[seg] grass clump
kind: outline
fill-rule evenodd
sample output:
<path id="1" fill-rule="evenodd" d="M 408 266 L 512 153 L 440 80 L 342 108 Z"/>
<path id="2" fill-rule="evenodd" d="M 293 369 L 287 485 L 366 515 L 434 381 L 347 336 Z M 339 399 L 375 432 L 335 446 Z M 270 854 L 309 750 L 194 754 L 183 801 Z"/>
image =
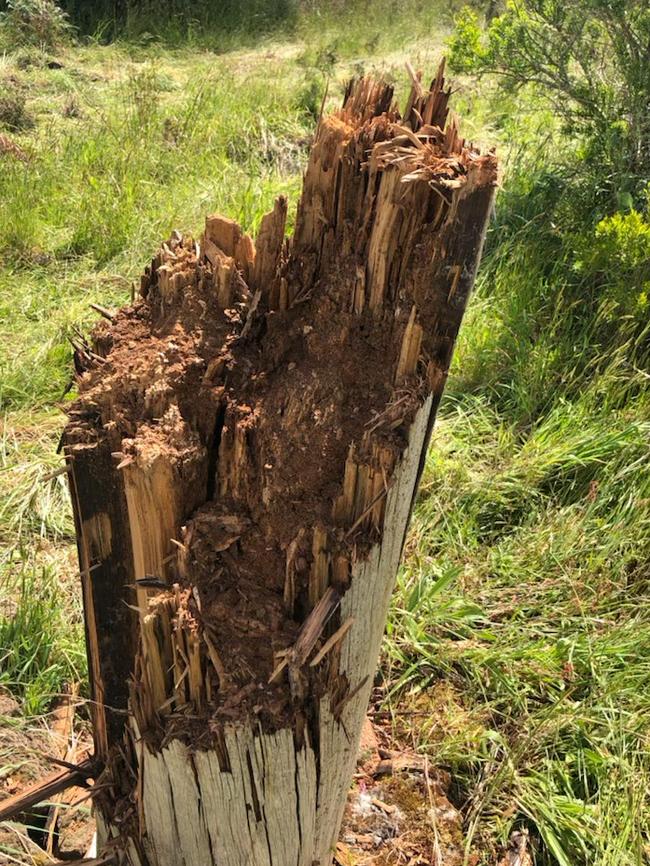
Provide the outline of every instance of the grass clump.
<path id="1" fill-rule="evenodd" d="M 20 704 L 23 715 L 27 717 L 45 713 L 67 683 L 86 683 L 86 666 L 81 608 L 66 479 L 51 473 L 61 465 L 55 454 L 56 436 L 61 423 L 50 413 L 4 416 L 0 430 L 0 544 L 0 688 L 13 694 Z"/>
<path id="2" fill-rule="evenodd" d="M 19 699 L 24 716 L 41 715 L 49 709 L 53 699 L 61 694 L 63 683 L 86 682 L 86 662 L 83 644 L 83 621 L 79 604 L 71 605 L 71 587 L 61 584 L 59 576 L 52 567 L 38 566 L 23 553 L 15 552 L 9 555 L 0 569 L 0 585 L 3 601 L 0 607 L 0 687 L 9 691 Z"/>
<path id="3" fill-rule="evenodd" d="M 0 96 L 0 128 L 15 132 L 20 132 L 34 127 L 34 119 L 27 107 L 26 97 L 21 93 L 8 93 L 10 94 Z"/>
<path id="4" fill-rule="evenodd" d="M 496 411 L 484 397 L 450 398 L 429 459 L 411 541 L 410 556 L 401 578 L 388 640 L 389 678 L 395 695 L 408 703 L 433 692 L 440 681 L 452 684 L 456 696 L 450 736 L 425 722 L 415 734 L 422 748 L 435 738 L 438 760 L 451 766 L 465 810 L 469 844 L 493 852 L 515 829 L 528 828 L 536 845 L 536 863 L 641 863 L 649 832 L 647 730 L 650 628 L 646 567 L 649 549 L 650 423 L 628 413 L 595 412 L 589 395 L 575 403 L 561 402 L 525 434 Z M 454 716 L 469 719 L 454 733 Z"/>

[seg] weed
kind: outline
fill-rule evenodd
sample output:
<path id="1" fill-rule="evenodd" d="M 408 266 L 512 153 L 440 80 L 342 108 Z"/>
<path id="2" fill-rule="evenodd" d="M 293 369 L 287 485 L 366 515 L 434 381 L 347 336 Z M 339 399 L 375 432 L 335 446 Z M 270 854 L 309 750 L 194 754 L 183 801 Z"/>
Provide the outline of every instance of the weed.
<path id="1" fill-rule="evenodd" d="M 7 0 L 5 12 L 0 15 L 0 35 L 7 41 L 11 43 L 11 47 L 35 45 L 42 50 L 53 48 L 70 39 L 71 27 L 67 16 L 53 0 Z"/>
<path id="2" fill-rule="evenodd" d="M 27 108 L 27 104 L 25 95 L 18 92 L 0 96 L 0 127 L 15 132 L 23 131 L 34 127 L 34 118 Z"/>

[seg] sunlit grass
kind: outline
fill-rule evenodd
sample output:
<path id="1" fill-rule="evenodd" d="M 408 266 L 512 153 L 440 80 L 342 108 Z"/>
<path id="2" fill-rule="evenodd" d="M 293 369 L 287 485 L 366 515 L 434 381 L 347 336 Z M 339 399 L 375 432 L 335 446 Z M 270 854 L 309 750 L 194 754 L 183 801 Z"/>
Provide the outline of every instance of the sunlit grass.
<path id="1" fill-rule="evenodd" d="M 498 829 L 503 842 L 523 819 L 544 841 L 539 862 L 578 863 L 642 863 L 639 853 L 647 843 L 650 766 L 648 742 L 650 615 L 647 604 L 648 517 L 647 426 L 624 424 L 606 434 L 592 418 L 574 426 L 568 406 L 564 414 L 569 429 L 562 436 L 552 418 L 544 435 L 534 431 L 523 443 L 505 442 L 496 423 L 490 437 L 480 407 L 478 429 L 473 423 L 471 404 L 462 412 L 451 404 L 431 454 L 410 540 L 410 555 L 400 577 L 387 643 L 387 677 L 395 700 L 418 703 L 443 679 L 454 684 L 460 712 L 474 719 L 473 738 L 463 736 L 470 723 L 450 738 L 436 737 L 435 755 L 463 781 L 469 843 L 483 838 L 487 827 Z M 618 488 L 625 465 L 634 465 L 642 454 L 645 464 L 623 496 Z M 427 724 L 418 727 L 421 748 L 428 748 Z M 532 445 L 536 438 L 549 441 L 548 452 Z M 575 484 L 577 469 L 582 473 L 582 487 Z M 473 444 L 466 438 L 471 427 L 475 433 Z M 547 488 L 549 464 L 554 484 Z"/>
<path id="2" fill-rule="evenodd" d="M 515 330 L 526 297 L 535 306 L 537 328 L 550 314 L 530 283 L 522 285 L 516 257 L 503 259 L 498 272 L 504 291 L 519 291 L 520 314 L 494 304 L 493 286 L 478 297 L 469 319 L 427 463 L 388 632 L 385 671 L 392 707 L 425 707 L 431 698 L 431 720 L 410 728 L 413 737 L 452 769 L 465 810 L 468 850 L 506 842 L 513 829 L 527 825 L 537 846 L 536 863 L 641 864 L 646 860 L 650 835 L 650 765 L 648 715 L 650 708 L 650 615 L 647 565 L 650 548 L 650 414 L 640 383 L 645 374 L 630 363 L 630 345 L 625 334 L 598 357 L 598 344 L 575 356 L 574 371 L 561 387 L 548 391 L 548 382 L 563 374 L 571 327 L 594 328 L 584 312 L 571 323 L 571 309 L 557 328 L 554 357 L 546 348 L 546 390 L 535 391 L 539 371 L 521 365 L 529 353 L 525 329 Z M 450 737 L 437 730 L 439 683 L 452 683 L 454 698 L 445 711 Z M 513 331 L 505 335 L 486 331 L 481 317 L 498 317 Z"/>
<path id="3" fill-rule="evenodd" d="M 84 682 L 86 677 L 86 662 L 83 644 L 83 622 L 78 602 L 71 601 L 74 573 L 68 575 L 68 581 L 64 584 L 56 568 L 38 563 L 29 555 L 17 550 L 6 558 L 0 567 L 0 589 L 5 600 L 0 608 L 0 687 L 8 690 L 20 699 L 23 712 L 28 716 L 42 714 L 49 708 L 54 698 L 61 695 L 63 683 Z"/>
<path id="4" fill-rule="evenodd" d="M 455 98 L 471 138 L 492 142 L 499 137 L 509 173 L 491 230 L 484 267 L 466 319 L 426 468 L 388 629 L 383 666 L 387 702 L 401 734 L 451 770 L 470 848 L 487 864 L 497 862 L 514 827 L 530 828 L 536 864 L 625 866 L 647 862 L 649 848 L 650 586 L 647 569 L 650 546 L 650 414 L 640 348 L 646 338 L 626 322 L 616 322 L 587 285 L 573 278 L 566 243 L 551 226 L 535 177 L 547 157 L 542 145 L 553 132 L 552 118 L 539 112 L 527 120 L 466 82 Z M 122 305 L 157 243 L 175 227 L 198 232 L 206 212 L 221 210 L 253 231 L 279 192 L 297 198 L 302 167 L 327 81 L 329 105 L 339 101 L 342 80 L 352 73 L 377 68 L 405 91 L 404 59 L 431 71 L 449 27 L 448 12 L 430 3 L 384 3 L 317 13 L 246 39 L 234 29 L 218 43 L 185 34 L 61 50 L 62 69 L 49 69 L 39 52 L 7 54 L 0 59 L 0 80 L 12 75 L 26 89 L 35 127 L 15 136 L 30 158 L 25 164 L 4 157 L 0 177 L 0 376 L 0 536 L 5 549 L 0 566 L 0 687 L 13 693 L 25 715 L 43 713 L 66 682 L 85 677 L 82 624 L 69 503 L 56 449 L 63 416 L 57 406 L 71 378 L 69 336 L 75 326 L 86 332 L 95 317 L 88 304 Z"/>

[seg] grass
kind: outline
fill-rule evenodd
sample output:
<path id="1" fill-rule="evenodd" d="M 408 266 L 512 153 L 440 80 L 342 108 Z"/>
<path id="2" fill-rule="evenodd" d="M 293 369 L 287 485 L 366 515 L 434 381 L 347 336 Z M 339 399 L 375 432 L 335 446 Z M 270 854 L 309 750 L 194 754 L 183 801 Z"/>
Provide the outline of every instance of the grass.
<path id="1" fill-rule="evenodd" d="M 469 716 L 456 732 L 436 731 L 436 715 L 418 729 L 418 744 L 424 748 L 434 738 L 438 760 L 450 766 L 467 802 L 468 845 L 475 836 L 484 846 L 486 825 L 505 841 L 514 827 L 526 823 L 542 840 L 539 862 L 578 863 L 642 863 L 648 831 L 648 705 L 650 618 L 646 604 L 648 532 L 648 423 L 635 420 L 588 417 L 569 404 L 559 407 L 521 440 L 481 398 L 448 398 L 445 415 L 429 457 L 406 566 L 401 575 L 387 642 L 388 678 L 403 707 L 436 705 L 436 685 L 441 681 L 454 685 L 454 713 Z"/>
<path id="2" fill-rule="evenodd" d="M 466 80 L 454 99 L 472 139 L 499 143 L 507 172 L 477 289 L 466 318 L 426 469 L 385 641 L 383 672 L 387 699 L 398 732 L 452 771 L 457 802 L 463 809 L 468 849 L 482 863 L 497 863 L 514 829 L 528 828 L 536 864 L 630 866 L 650 859 L 650 764 L 647 720 L 650 716 L 650 619 L 648 569 L 650 542 L 650 419 L 642 326 L 619 313 L 576 268 L 578 239 L 559 231 L 551 215 L 572 208 L 571 187 L 546 170 L 555 127 L 543 107 L 531 102 L 527 117 Z M 338 101 L 341 81 L 354 71 L 378 69 L 403 85 L 402 61 L 432 69 L 449 29 L 448 16 L 432 3 L 405 2 L 403 9 L 385 1 L 293 16 L 254 34 L 241 29 L 144 36 L 133 21 L 132 41 L 67 47 L 55 53 L 62 68 L 48 68 L 51 55 L 25 48 L 0 56 L 0 89 L 12 87 L 31 126 L 3 130 L 29 155 L 26 163 L 1 154 L 0 191 L 0 539 L 0 686 L 18 699 L 28 727 L 49 708 L 65 682 L 84 678 L 83 636 L 71 521 L 64 480 L 47 476 L 59 464 L 55 453 L 63 417 L 58 407 L 72 372 L 67 337 L 76 326 L 86 331 L 95 317 L 87 304 L 119 305 L 129 299 L 132 285 L 158 242 L 174 227 L 198 230 L 206 211 L 222 210 L 253 230 L 279 191 L 296 199 L 306 147 L 328 78 L 330 103 Z"/>
<path id="3" fill-rule="evenodd" d="M 548 217 L 521 212 L 513 176 L 492 232 L 491 245 L 463 331 L 424 478 L 386 641 L 386 681 L 398 728 L 403 730 L 412 707 L 429 712 L 431 719 L 407 731 L 421 749 L 434 747 L 438 760 L 451 768 L 464 809 L 468 846 L 498 857 L 494 846 L 522 827 L 530 830 L 537 864 L 642 864 L 650 854 L 650 767 L 648 715 L 650 615 L 647 563 L 650 550 L 650 421 L 644 327 L 615 314 L 606 296 L 590 297 L 587 284 L 562 259 L 567 244 L 553 244 Z M 521 226 L 509 237 L 508 220 Z"/>
<path id="4" fill-rule="evenodd" d="M 53 696 L 60 694 L 62 683 L 80 682 L 85 676 L 85 655 L 83 647 L 83 626 L 78 600 L 71 601 L 70 596 L 77 594 L 74 585 L 61 585 L 58 574 L 52 566 L 37 565 L 26 557 L 15 558 L 5 566 L 4 587 L 12 599 L 7 609 L 3 610 L 0 625 L 0 645 L 2 652 L 0 659 L 0 686 L 19 698 L 25 716 L 39 716 L 51 706 Z"/>

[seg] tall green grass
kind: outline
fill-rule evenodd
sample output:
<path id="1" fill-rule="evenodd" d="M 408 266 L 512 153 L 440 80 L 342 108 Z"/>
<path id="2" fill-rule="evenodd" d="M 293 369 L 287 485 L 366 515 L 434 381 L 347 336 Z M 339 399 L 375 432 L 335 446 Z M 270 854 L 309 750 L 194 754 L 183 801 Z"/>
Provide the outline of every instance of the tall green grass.
<path id="1" fill-rule="evenodd" d="M 19 699 L 23 713 L 28 717 L 43 714 L 50 708 L 54 699 L 61 696 L 63 683 L 85 683 L 87 677 L 85 652 L 83 644 L 83 621 L 77 594 L 71 581 L 62 584 L 60 575 L 54 567 L 37 564 L 27 551 L 15 551 L 0 564 L 0 590 L 4 601 L 0 605 L 0 688 L 8 690 Z"/>
<path id="2" fill-rule="evenodd" d="M 626 413 L 616 416 L 563 402 L 524 435 L 502 419 L 483 397 L 449 399 L 428 462 L 411 541 L 410 555 L 401 577 L 387 640 L 388 678 L 394 696 L 410 702 L 443 679 L 455 685 L 458 715 L 468 713 L 473 722 L 472 739 L 467 739 L 467 724 L 454 736 L 437 738 L 437 758 L 452 768 L 466 806 L 468 842 L 485 841 L 488 829 L 504 842 L 513 828 L 526 823 L 540 842 L 539 863 L 642 863 L 650 829 L 648 802 L 650 767 L 647 718 L 650 707 L 650 616 L 647 573 L 650 533 L 650 423 Z M 431 729 L 425 722 L 416 734 L 425 749 Z"/>
<path id="3" fill-rule="evenodd" d="M 25 406 L 58 400 L 70 376 L 66 337 L 74 325 L 88 326 L 90 301 L 123 304 L 130 296 L 130 285 L 161 238 L 177 226 L 198 231 L 205 213 L 217 210 L 230 213 L 251 230 L 279 192 L 295 192 L 308 134 L 308 120 L 286 78 L 271 80 L 254 71 L 237 80 L 231 67 L 200 58 L 176 81 L 154 61 L 138 64 L 128 63 L 126 76 L 111 68 L 101 70 L 107 81 L 97 92 L 85 88 L 80 96 L 84 120 L 66 120 L 51 111 L 28 142 L 33 155 L 29 162 L 10 161 L 0 176 L 0 223 L 8 227 L 0 239 L 0 319 L 5 347 L 0 364 L 0 399 L 3 406 Z M 112 55 L 113 65 L 123 59 Z"/>
<path id="4" fill-rule="evenodd" d="M 650 840 L 650 764 L 648 721 L 650 710 L 650 582 L 650 403 L 648 399 L 647 326 L 608 294 L 608 280 L 586 276 L 577 264 L 595 229 L 585 217 L 559 222 L 571 186 L 549 188 L 550 177 L 527 178 L 524 189 L 512 173 L 494 224 L 486 258 L 464 328 L 427 465 L 386 642 L 386 680 L 398 720 L 402 704 L 430 708 L 431 718 L 410 731 L 425 750 L 433 739 L 438 760 L 452 768 L 465 818 L 468 848 L 488 853 L 481 862 L 492 862 L 515 828 L 530 830 L 536 864 L 639 864 L 647 862 Z M 444 712 L 437 703 L 441 682 L 452 686 L 452 698 L 444 691 Z M 449 733 L 439 730 L 441 712 Z M 631 283 L 630 296 L 641 288 Z"/>
<path id="5" fill-rule="evenodd" d="M 86 668 L 78 572 L 72 544 L 73 530 L 65 476 L 51 474 L 61 465 L 54 448 L 62 417 L 46 413 L 4 415 L 0 429 L 0 691 L 11 692 L 20 703 L 23 713 L 28 717 L 45 713 L 67 683 L 86 683 Z"/>

